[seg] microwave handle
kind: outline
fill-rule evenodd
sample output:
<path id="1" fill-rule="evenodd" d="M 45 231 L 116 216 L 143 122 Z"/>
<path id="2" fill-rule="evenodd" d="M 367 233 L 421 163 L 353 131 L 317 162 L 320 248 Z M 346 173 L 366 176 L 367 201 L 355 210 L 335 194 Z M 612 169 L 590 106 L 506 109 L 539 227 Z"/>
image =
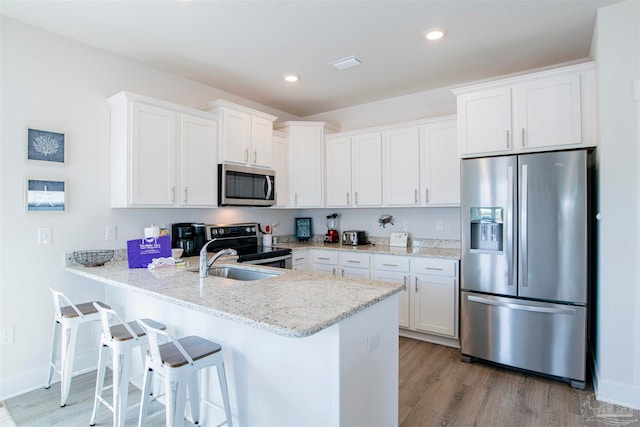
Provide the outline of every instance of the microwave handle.
<path id="1" fill-rule="evenodd" d="M 268 200 L 272 199 L 271 198 L 272 193 L 273 189 L 271 178 L 271 176 L 267 175 L 265 176 L 266 180 L 267 189 L 266 191 L 266 195 L 265 199 Z"/>

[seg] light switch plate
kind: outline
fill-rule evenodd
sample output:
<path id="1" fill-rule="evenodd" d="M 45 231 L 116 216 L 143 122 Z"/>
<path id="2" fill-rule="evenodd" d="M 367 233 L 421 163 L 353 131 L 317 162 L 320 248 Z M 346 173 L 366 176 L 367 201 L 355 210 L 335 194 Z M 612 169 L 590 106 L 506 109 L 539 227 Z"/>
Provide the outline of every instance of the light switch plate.
<path id="1" fill-rule="evenodd" d="M 392 232 L 390 238 L 390 246 L 395 247 L 407 247 L 408 235 L 408 233 L 404 232 Z"/>

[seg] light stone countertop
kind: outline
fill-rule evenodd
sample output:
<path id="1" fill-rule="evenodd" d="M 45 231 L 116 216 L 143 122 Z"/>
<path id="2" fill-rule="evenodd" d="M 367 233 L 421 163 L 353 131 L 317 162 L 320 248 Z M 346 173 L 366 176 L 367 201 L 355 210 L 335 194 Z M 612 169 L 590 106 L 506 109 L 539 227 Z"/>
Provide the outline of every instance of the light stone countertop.
<path id="1" fill-rule="evenodd" d="M 300 242 L 285 242 L 277 245 L 277 247 L 286 248 L 290 248 L 295 251 L 297 249 L 321 249 L 367 253 L 372 254 L 412 256 L 453 259 L 460 260 L 460 249 L 420 246 L 398 247 L 393 247 L 386 245 L 360 245 L 356 246 L 350 245 L 343 245 L 340 243 Z"/>
<path id="2" fill-rule="evenodd" d="M 168 267 L 151 270 L 143 268 L 129 269 L 126 261 L 112 261 L 100 267 L 85 267 L 78 265 L 66 265 L 65 270 L 71 273 L 134 292 L 143 294 L 214 316 L 231 320 L 280 335 L 295 338 L 309 336 L 341 321 L 393 295 L 402 289 L 402 285 L 371 280 L 355 279 L 329 276 L 321 273 L 301 272 L 264 267 L 240 266 L 245 269 L 271 270 L 283 273 L 279 276 L 257 281 L 240 281 L 211 276 L 201 280 L 197 272 L 188 271 L 184 268 Z M 187 268 L 198 267 L 198 257 L 187 258 Z M 222 258 L 214 266 L 239 265 L 222 263 Z"/>

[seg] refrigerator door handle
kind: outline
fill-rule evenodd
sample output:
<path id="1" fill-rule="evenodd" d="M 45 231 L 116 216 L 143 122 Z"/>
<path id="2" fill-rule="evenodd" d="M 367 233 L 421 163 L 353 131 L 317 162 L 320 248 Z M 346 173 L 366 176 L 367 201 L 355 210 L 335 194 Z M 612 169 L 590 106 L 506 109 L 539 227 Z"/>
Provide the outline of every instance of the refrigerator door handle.
<path id="1" fill-rule="evenodd" d="M 493 306 L 504 307 L 512 309 L 524 311 L 545 313 L 554 314 L 563 314 L 576 315 L 577 310 L 570 308 L 557 308 L 536 306 L 499 301 L 470 295 L 466 297 L 470 301 Z"/>
<path id="2" fill-rule="evenodd" d="M 521 181 L 522 186 L 521 191 L 520 216 L 521 223 L 519 228 L 520 232 L 520 251 L 521 273 L 521 279 L 520 283 L 522 287 L 527 287 L 528 267 L 528 188 L 528 168 L 526 164 L 522 164 Z"/>
<path id="3" fill-rule="evenodd" d="M 514 236 L 514 222 L 513 218 L 514 202 L 514 186 L 513 167 L 508 165 L 507 170 L 507 185 L 508 189 L 507 194 L 507 210 L 506 214 L 507 228 L 506 238 L 507 242 L 507 283 L 508 286 L 514 286 L 515 281 L 514 276 L 516 269 L 514 265 L 515 262 L 513 242 Z"/>

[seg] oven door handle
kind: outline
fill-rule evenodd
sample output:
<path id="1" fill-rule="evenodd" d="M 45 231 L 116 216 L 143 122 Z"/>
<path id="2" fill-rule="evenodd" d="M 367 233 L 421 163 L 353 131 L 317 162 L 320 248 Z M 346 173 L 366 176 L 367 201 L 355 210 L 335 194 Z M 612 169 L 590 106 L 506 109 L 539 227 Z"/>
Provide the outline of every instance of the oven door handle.
<path id="1" fill-rule="evenodd" d="M 289 259 L 293 259 L 291 254 L 288 255 L 286 255 L 261 259 L 255 260 L 242 261 L 241 263 L 246 264 L 257 265 L 275 262 Z"/>

